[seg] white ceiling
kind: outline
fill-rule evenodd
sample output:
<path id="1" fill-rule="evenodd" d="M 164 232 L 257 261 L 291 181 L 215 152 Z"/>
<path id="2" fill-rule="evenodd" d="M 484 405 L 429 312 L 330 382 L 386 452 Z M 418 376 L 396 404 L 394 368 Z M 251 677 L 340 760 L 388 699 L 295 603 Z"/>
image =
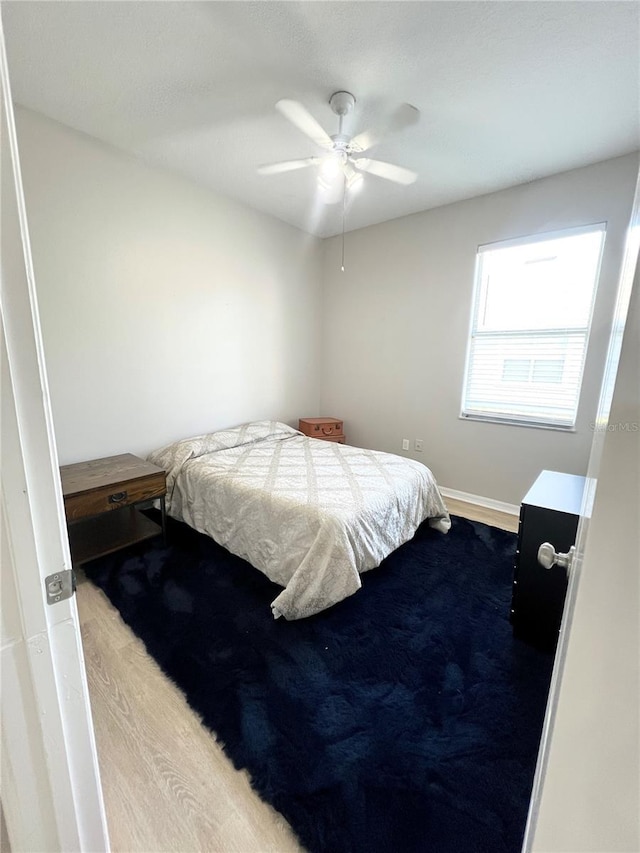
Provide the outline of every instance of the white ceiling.
<path id="1" fill-rule="evenodd" d="M 14 97 L 20 103 L 72 127 L 173 170 L 312 233 L 327 237 L 341 231 L 341 205 L 321 207 L 317 202 L 314 169 L 267 177 L 255 174 L 258 164 L 318 154 L 312 143 L 273 109 L 278 98 L 299 99 L 331 134 L 338 129 L 327 100 L 334 90 L 347 89 L 357 97 L 353 132 L 381 123 L 403 101 L 419 107 L 422 121 L 379 145 L 371 154 L 417 171 L 420 179 L 406 188 L 369 175 L 347 211 L 347 231 L 623 154 L 639 148 L 640 4 L 633 2 L 345 2 L 98 2 L 3 2 L 3 17 Z"/>

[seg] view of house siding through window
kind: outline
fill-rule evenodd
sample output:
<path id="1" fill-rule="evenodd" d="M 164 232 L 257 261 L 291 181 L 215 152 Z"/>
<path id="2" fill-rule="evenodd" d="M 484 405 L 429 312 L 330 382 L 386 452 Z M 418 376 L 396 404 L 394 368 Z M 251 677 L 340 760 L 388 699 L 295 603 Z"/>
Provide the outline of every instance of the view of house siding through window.
<path id="1" fill-rule="evenodd" d="M 462 402 L 461 417 L 573 429 L 575 424 L 587 344 L 606 228 L 604 223 L 587 227 L 481 246 L 478 250 L 472 321 Z"/>

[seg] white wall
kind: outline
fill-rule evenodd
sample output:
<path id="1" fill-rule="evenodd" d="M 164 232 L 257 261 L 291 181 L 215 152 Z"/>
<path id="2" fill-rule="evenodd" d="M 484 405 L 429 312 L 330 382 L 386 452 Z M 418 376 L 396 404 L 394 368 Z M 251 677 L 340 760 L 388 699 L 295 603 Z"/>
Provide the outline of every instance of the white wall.
<path id="1" fill-rule="evenodd" d="M 300 416 L 322 413 L 344 418 L 349 442 L 401 453 L 401 438 L 424 439 L 424 453 L 408 453 L 428 464 L 444 487 L 517 504 L 542 468 L 585 473 L 625 231 L 630 210 L 637 157 L 632 155 L 346 234 L 346 273 L 339 270 L 340 237 L 321 242 L 287 225 L 135 159 L 22 108 L 17 115 L 26 196 L 60 461 L 64 463 L 125 451 L 142 454 L 172 439 L 267 416 L 295 423 Z M 477 246 L 481 243 L 603 220 L 609 225 L 576 433 L 464 421 L 458 419 Z"/>
<path id="2" fill-rule="evenodd" d="M 537 853 L 603 853 L 637 853 L 640 849 L 640 402 L 640 267 L 636 274 L 609 423 L 602 456 L 595 501 L 589 529 L 568 644 L 533 849 Z"/>
<path id="3" fill-rule="evenodd" d="M 151 168 L 112 148 L 29 111 L 17 109 L 18 136 L 60 464 L 123 452 L 143 453 L 174 439 L 254 419 L 273 418 L 296 424 L 298 417 L 318 413 L 318 325 L 320 276 L 319 241 L 294 228 L 159 169 Z"/>
<path id="4" fill-rule="evenodd" d="M 320 405 L 322 413 L 343 418 L 349 442 L 402 454 L 401 438 L 424 439 L 424 451 L 405 453 L 428 464 L 441 486 L 516 504 L 543 468 L 585 474 L 592 437 L 590 423 L 594 421 L 608 340 L 625 232 L 628 224 L 637 169 L 637 155 L 628 156 L 346 234 L 346 272 L 340 272 L 340 237 L 324 241 L 324 290 L 323 369 Z M 576 433 L 459 420 L 477 245 L 601 220 L 609 222 Z"/>

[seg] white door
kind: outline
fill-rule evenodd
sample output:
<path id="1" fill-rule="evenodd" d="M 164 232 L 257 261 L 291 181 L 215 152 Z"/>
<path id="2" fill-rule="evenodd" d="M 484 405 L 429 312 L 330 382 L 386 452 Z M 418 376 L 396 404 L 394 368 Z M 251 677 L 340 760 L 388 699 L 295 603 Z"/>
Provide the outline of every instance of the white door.
<path id="1" fill-rule="evenodd" d="M 542 853 L 640 851 L 640 376 L 640 269 L 637 264 L 640 241 L 640 178 L 637 185 L 624 255 L 615 314 L 587 475 L 587 488 L 579 525 L 565 608 L 524 845 L 524 850 Z"/>
<path id="2" fill-rule="evenodd" d="M 27 231 L 3 34 L 0 26 L 0 67 L 2 82 L 1 125 L 1 265 L 0 282 L 2 417 L 0 532 L 1 539 L 2 609 L 2 806 L 13 851 L 108 851 L 108 842 L 75 597 L 48 604 L 44 579 L 50 575 L 63 575 L 71 568 Z"/>

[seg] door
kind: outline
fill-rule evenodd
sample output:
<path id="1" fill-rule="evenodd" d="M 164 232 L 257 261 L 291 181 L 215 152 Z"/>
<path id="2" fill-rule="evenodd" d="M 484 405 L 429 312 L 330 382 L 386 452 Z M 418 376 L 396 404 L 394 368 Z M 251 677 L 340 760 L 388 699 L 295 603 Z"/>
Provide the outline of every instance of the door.
<path id="1" fill-rule="evenodd" d="M 624 255 L 616 309 L 588 469 L 586 487 L 569 578 L 569 584 L 524 844 L 526 852 L 597 851 L 640 851 L 640 653 L 640 580 L 640 383 L 637 378 L 640 361 L 640 271 L 637 264 L 640 241 L 640 178 L 637 185 Z"/>
<path id="2" fill-rule="evenodd" d="M 0 509 L 2 555 L 2 806 L 13 851 L 101 851 L 109 849 L 75 597 L 48 604 L 44 581 L 48 575 L 64 576 L 71 568 L 28 238 L 3 34 L 0 26 L 1 118 L 1 207 L 2 213 L 0 294 L 2 394 L 2 487 Z"/>

